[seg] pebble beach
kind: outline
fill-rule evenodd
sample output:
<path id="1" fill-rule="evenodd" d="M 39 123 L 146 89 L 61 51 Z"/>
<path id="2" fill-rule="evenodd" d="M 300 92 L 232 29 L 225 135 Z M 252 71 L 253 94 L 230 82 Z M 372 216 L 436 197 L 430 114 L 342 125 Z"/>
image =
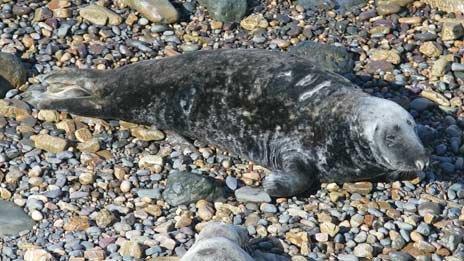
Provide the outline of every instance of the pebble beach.
<path id="1" fill-rule="evenodd" d="M 282 255 L 282 260 L 336 260 L 345 261 L 368 260 L 442 260 L 453 261 L 464 260 L 464 105 L 464 4 L 462 0 L 120 0 L 113 1 L 60 0 L 0 0 L 0 260 L 46 261 L 51 260 L 139 260 L 178 261 L 195 242 L 195 236 L 211 220 L 244 227 L 252 239 L 249 243 L 251 251 L 258 250 Z M 269 170 L 198 140 L 191 140 L 152 126 L 143 126 L 128 122 L 83 117 L 53 110 L 36 110 L 23 100 L 25 91 L 40 84 L 40 77 L 53 71 L 73 68 L 106 70 L 149 59 L 159 59 L 196 51 L 228 48 L 256 48 L 287 52 L 307 58 L 322 68 L 341 74 L 372 95 L 394 101 L 410 112 L 416 120 L 418 134 L 431 155 L 430 166 L 415 179 L 382 183 L 364 182 L 337 184 L 322 184 L 307 196 L 288 198 L 272 198 L 262 190 L 262 179 Z"/>

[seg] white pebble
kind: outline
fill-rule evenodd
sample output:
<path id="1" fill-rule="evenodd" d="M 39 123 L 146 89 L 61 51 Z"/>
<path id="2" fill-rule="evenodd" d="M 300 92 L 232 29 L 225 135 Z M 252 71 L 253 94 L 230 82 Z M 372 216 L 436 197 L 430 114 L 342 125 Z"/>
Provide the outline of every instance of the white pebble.
<path id="1" fill-rule="evenodd" d="M 120 188 L 122 192 L 126 193 L 130 191 L 131 187 L 131 183 L 129 181 L 125 180 L 121 182 Z"/>
<path id="2" fill-rule="evenodd" d="M 41 212 L 37 210 L 35 210 L 31 212 L 31 218 L 35 221 L 41 221 L 43 218 L 43 216 Z"/>

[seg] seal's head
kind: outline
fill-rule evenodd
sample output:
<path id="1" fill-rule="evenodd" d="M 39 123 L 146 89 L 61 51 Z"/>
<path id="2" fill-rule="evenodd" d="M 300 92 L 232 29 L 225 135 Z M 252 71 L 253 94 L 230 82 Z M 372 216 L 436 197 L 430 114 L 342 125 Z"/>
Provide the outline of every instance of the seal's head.
<path id="1" fill-rule="evenodd" d="M 361 103 L 358 115 L 358 121 L 362 129 L 361 134 L 368 143 L 371 151 L 377 163 L 386 168 L 395 172 L 409 172 L 422 171 L 428 164 L 428 157 L 423 145 L 416 132 L 415 122 L 412 116 L 404 109 L 399 105 L 389 100 L 373 97 L 363 97 Z"/>

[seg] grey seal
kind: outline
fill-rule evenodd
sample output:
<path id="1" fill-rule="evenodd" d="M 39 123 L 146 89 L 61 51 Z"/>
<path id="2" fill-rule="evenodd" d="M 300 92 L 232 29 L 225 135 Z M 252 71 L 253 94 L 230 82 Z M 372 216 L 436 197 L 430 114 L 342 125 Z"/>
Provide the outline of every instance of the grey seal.
<path id="1" fill-rule="evenodd" d="M 43 78 L 43 88 L 30 89 L 27 100 L 41 109 L 55 109 L 80 115 L 129 121 L 144 124 L 153 124 L 162 129 L 174 131 L 181 135 L 205 141 L 260 164 L 271 170 L 263 182 L 266 191 L 273 196 L 291 196 L 306 192 L 320 182 L 351 182 L 367 180 L 393 180 L 409 178 L 428 165 L 428 156 L 417 134 L 414 119 L 409 113 L 396 103 L 369 95 L 342 76 L 319 68 L 308 60 L 283 53 L 265 50 L 232 50 L 200 51 L 163 59 L 144 61 L 108 71 L 88 70 L 57 71 Z"/>
<path id="2" fill-rule="evenodd" d="M 249 238 L 247 230 L 244 227 L 216 222 L 208 222 L 196 238 L 195 242 L 180 260 L 181 261 L 258 261 L 289 261 L 290 259 L 286 256 L 268 252 L 264 252 L 256 248 L 260 241 L 254 242 Z M 267 242 L 274 245 L 269 239 Z"/>

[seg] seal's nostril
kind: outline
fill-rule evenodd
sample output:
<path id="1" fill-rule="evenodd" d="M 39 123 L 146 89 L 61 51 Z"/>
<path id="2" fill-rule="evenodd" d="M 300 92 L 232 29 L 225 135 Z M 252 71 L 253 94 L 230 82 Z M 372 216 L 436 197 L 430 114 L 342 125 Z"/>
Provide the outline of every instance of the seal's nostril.
<path id="1" fill-rule="evenodd" d="M 425 168 L 426 164 L 424 161 L 418 160 L 417 162 L 416 160 L 416 165 L 418 169 L 422 171 Z"/>

